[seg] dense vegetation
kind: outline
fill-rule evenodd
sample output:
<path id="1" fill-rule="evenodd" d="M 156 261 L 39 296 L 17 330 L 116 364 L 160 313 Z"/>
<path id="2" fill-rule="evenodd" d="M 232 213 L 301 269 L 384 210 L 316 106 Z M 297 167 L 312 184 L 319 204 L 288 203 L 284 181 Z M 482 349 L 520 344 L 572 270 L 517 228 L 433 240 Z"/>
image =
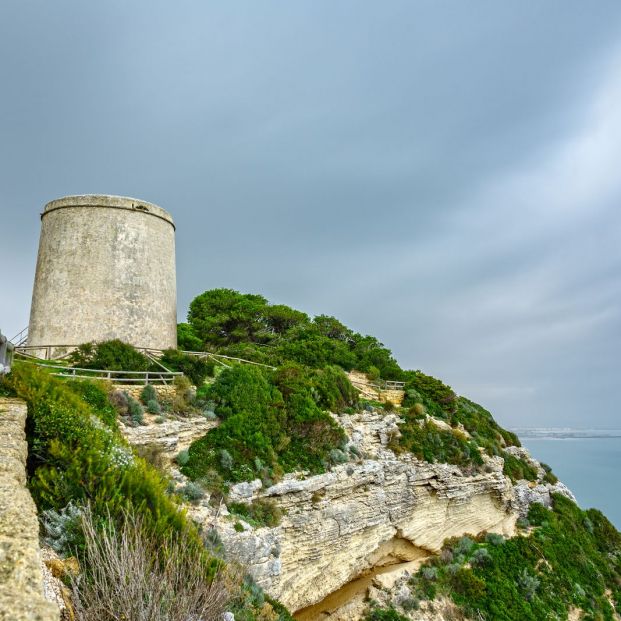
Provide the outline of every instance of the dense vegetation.
<path id="1" fill-rule="evenodd" d="M 62 381 L 32 365 L 15 364 L 10 375 L 2 380 L 2 392 L 22 397 L 28 404 L 27 436 L 29 445 L 29 486 L 38 508 L 48 526 L 48 535 L 63 554 L 76 554 L 82 562 L 83 580 L 95 580 L 98 568 L 89 567 L 88 560 L 94 551 L 82 527 L 82 516 L 89 514 L 94 529 L 110 529 L 123 531 L 129 521 L 140 519 L 140 536 L 144 541 L 160 542 L 151 549 L 152 558 L 166 565 L 167 545 L 173 543 L 175 549 L 181 550 L 184 567 L 192 567 L 195 575 L 198 567 L 207 583 L 224 569 L 223 562 L 209 552 L 201 535 L 168 492 L 168 481 L 144 460 L 134 454 L 118 432 L 115 412 L 108 399 L 107 385 L 88 381 Z M 245 621 L 260 619 L 291 619 L 284 609 L 265 618 L 260 611 L 265 608 L 265 600 L 260 590 L 248 583 L 229 593 L 231 608 L 237 611 L 236 617 Z"/>
<path id="2" fill-rule="evenodd" d="M 392 447 L 397 451 L 405 449 L 428 461 L 439 461 L 455 464 L 470 470 L 482 466 L 481 450 L 490 456 L 502 456 L 505 462 L 504 471 L 514 482 L 520 479 L 535 480 L 537 474 L 534 468 L 523 460 L 506 452 L 504 448 L 508 446 L 520 446 L 517 436 L 499 426 L 488 411 L 479 405 L 463 397 L 457 396 L 451 388 L 440 381 L 419 371 L 405 371 L 405 397 L 403 405 L 406 410 L 399 413 L 406 420 L 400 428 L 402 436 Z M 428 416 L 449 425 L 451 429 L 441 428 L 429 421 Z M 555 478 L 550 472 L 549 479 Z"/>
<path id="3" fill-rule="evenodd" d="M 188 323 L 179 324 L 178 341 L 180 349 L 214 351 L 276 366 L 288 361 L 294 361 L 313 368 L 320 368 L 330 365 L 337 365 L 346 370 L 356 369 L 366 372 L 375 372 L 384 379 L 401 379 L 402 371 L 389 350 L 374 337 L 357 334 L 333 317 L 321 315 L 311 319 L 304 313 L 283 305 L 271 305 L 262 295 L 244 294 L 228 289 L 214 289 L 203 293 L 192 301 L 188 315 Z"/>
<path id="4" fill-rule="evenodd" d="M 413 597 L 403 602 L 405 609 L 417 608 L 421 600 L 433 599 L 440 595 L 447 595 L 471 618 L 486 621 L 540 621 L 544 619 L 566 619 L 571 606 L 585 612 L 584 620 L 614 620 L 612 604 L 621 609 L 621 535 L 598 510 L 583 511 L 563 495 L 554 495 L 553 511 L 538 504 L 531 505 L 528 519 L 533 532 L 505 540 L 501 535 L 485 534 L 475 539 L 469 537 L 447 540 L 441 554 L 422 567 L 408 583 Z M 370 612 L 369 621 L 400 620 L 405 618 L 392 608 Z"/>
<path id="5" fill-rule="evenodd" d="M 258 477 L 270 482 L 285 472 L 300 469 L 314 473 L 323 471 L 331 462 L 340 460 L 342 437 L 326 410 L 337 412 L 357 402 L 351 386 L 340 370 L 363 370 L 372 380 L 398 379 L 405 382 L 406 397 L 399 414 L 405 421 L 401 426 L 401 437 L 393 441 L 392 448 L 398 452 L 406 449 L 421 459 L 456 464 L 468 471 L 474 471 L 483 465 L 482 451 L 505 458 L 505 472 L 514 480 L 521 478 L 535 480 L 536 472 L 525 461 L 504 452 L 506 446 L 519 444 L 517 437 L 499 426 L 485 409 L 455 394 L 451 388 L 440 381 L 419 371 L 406 371 L 400 368 L 389 350 L 373 337 L 357 334 L 333 317 L 321 315 L 311 319 L 304 313 L 283 305 L 272 305 L 260 295 L 243 294 L 227 289 L 216 289 L 200 294 L 191 304 L 187 322 L 178 326 L 179 347 L 223 353 L 274 366 L 276 371 L 239 369 L 225 370 L 212 387 L 199 390 L 202 398 L 215 404 L 215 412 L 224 423 L 193 445 L 184 472 L 195 479 L 240 481 Z"/>
<path id="6" fill-rule="evenodd" d="M 201 390 L 199 394 L 214 404 L 216 414 L 222 421 L 220 425 L 190 447 L 188 459 L 181 470 L 194 480 L 209 477 L 213 480 L 215 472 L 228 481 L 250 480 L 258 477 L 268 483 L 286 472 L 295 470 L 324 471 L 330 463 L 330 453 L 344 442 L 344 433 L 327 411 L 341 409 L 352 403 L 355 398 L 353 389 L 342 371 L 334 367 L 322 369 L 309 369 L 295 363 L 289 363 L 274 371 L 254 366 L 237 365 L 223 371 L 212 385 Z"/>

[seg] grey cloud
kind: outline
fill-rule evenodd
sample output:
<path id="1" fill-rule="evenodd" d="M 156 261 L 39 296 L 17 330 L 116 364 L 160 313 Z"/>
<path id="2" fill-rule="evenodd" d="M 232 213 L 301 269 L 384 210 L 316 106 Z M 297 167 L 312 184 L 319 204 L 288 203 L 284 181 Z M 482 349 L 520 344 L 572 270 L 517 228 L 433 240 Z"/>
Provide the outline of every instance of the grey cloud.
<path id="1" fill-rule="evenodd" d="M 335 314 L 359 331 L 375 334 L 393 349 L 405 366 L 427 370 L 488 407 L 505 423 L 577 424 L 588 410 L 590 423 L 615 424 L 614 400 L 619 370 L 614 337 L 619 334 L 621 187 L 616 169 L 621 141 L 621 87 L 615 76 L 620 62 L 621 6 L 615 2 L 444 2 L 198 2 L 56 2 L 7 0 L 0 10 L 0 229 L 4 240 L 1 296 L 13 299 L 0 318 L 2 331 L 16 332 L 26 324 L 39 228 L 38 213 L 47 200 L 69 193 L 103 192 L 137 196 L 169 208 L 178 223 L 179 314 L 182 319 L 190 299 L 205 289 L 221 285 L 256 292 L 311 312 Z"/>

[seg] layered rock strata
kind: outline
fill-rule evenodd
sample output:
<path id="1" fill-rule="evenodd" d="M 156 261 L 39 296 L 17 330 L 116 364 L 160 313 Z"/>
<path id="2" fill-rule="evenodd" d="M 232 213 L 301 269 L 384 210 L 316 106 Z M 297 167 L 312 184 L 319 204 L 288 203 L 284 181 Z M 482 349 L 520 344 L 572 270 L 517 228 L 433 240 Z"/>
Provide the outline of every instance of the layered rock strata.
<path id="1" fill-rule="evenodd" d="M 365 412 L 357 415 L 340 417 L 339 421 L 349 435 L 351 449 L 361 457 L 321 475 L 305 478 L 300 475 L 287 475 L 282 482 L 263 490 L 259 481 L 234 486 L 230 495 L 231 500 L 248 502 L 258 497 L 272 499 L 283 511 L 284 517 L 279 527 L 254 529 L 240 520 L 244 532 L 238 532 L 224 510 L 216 518 L 206 503 L 191 510 L 193 517 L 206 526 L 217 528 L 229 555 L 246 565 L 260 585 L 294 611 L 311 606 L 345 585 L 379 567 L 416 560 L 439 551 L 445 538 L 484 531 L 491 531 L 509 535 L 513 533 L 516 516 L 512 510 L 513 488 L 502 472 L 502 459 L 488 460 L 488 472 L 467 477 L 455 466 L 422 462 L 408 454 L 397 457 L 386 446 L 394 434 L 398 434 L 398 417 L 375 412 Z"/>

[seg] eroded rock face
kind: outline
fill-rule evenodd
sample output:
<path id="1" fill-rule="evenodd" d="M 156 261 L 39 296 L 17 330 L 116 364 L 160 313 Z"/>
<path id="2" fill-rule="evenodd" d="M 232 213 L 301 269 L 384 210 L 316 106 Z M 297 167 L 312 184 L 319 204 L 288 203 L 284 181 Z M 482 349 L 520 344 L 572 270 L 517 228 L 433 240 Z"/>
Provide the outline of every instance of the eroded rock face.
<path id="1" fill-rule="evenodd" d="M 230 558 L 241 562 L 269 594 L 279 599 L 303 621 L 325 618 L 355 621 L 365 614 L 368 596 L 384 593 L 382 601 L 397 606 L 406 598 L 407 577 L 429 556 L 439 552 L 446 538 L 488 531 L 512 537 L 517 517 L 526 514 L 532 501 L 550 505 L 550 493 L 557 490 L 573 498 L 562 482 L 552 485 L 542 482 L 546 472 L 524 449 L 510 448 L 510 452 L 532 463 L 540 474 L 537 482 L 520 481 L 514 486 L 504 474 L 502 457 L 485 458 L 484 472 L 468 476 L 454 465 L 423 463 L 408 453 L 396 456 L 387 446 L 400 433 L 398 415 L 366 410 L 358 414 L 335 417 L 348 436 L 348 452 L 353 459 L 321 475 L 288 474 L 277 484 L 265 489 L 259 480 L 233 485 L 229 494 L 229 502 L 251 502 L 258 498 L 267 498 L 277 503 L 285 516 L 276 528 L 254 528 L 243 520 L 231 515 L 223 504 L 211 507 L 208 496 L 188 509 L 189 515 L 205 530 L 216 529 Z M 441 620 L 451 618 L 452 604 L 446 602 L 446 609 L 426 610 L 401 612 L 408 618 Z M 184 481 L 183 475 L 174 471 L 174 478 L 180 486 Z"/>
<path id="2" fill-rule="evenodd" d="M 513 507 L 520 517 L 526 517 L 531 504 L 538 503 L 550 508 L 552 504 L 552 499 L 551 494 L 556 493 L 560 493 L 576 503 L 578 502 L 575 497 L 568 487 L 559 481 L 554 484 L 548 483 L 544 481 L 546 471 L 537 460 L 532 457 L 527 449 L 523 447 L 507 447 L 506 451 L 516 457 L 523 459 L 535 468 L 537 472 L 537 482 L 535 483 L 524 480 L 517 482 L 514 487 L 514 496 Z"/>
<path id="3" fill-rule="evenodd" d="M 486 473 L 467 477 L 455 465 L 422 463 L 409 454 L 397 456 L 386 447 L 391 438 L 398 433 L 398 417 L 377 412 L 365 412 L 356 415 L 339 417 L 339 421 L 349 436 L 350 444 L 361 457 L 321 475 L 305 478 L 289 474 L 279 483 L 267 489 L 261 489 L 260 481 L 233 486 L 230 498 L 247 502 L 259 496 L 271 499 L 279 505 L 285 515 L 279 527 L 253 529 L 242 522 L 243 532 L 236 531 L 230 518 L 223 514 L 214 518 L 204 506 L 191 510 L 191 514 L 205 525 L 216 527 L 230 556 L 244 563 L 262 587 L 292 610 L 299 610 L 321 601 L 329 594 L 376 567 L 415 559 L 439 551 L 445 538 L 487 530 L 508 535 L 513 533 L 516 516 L 511 507 L 514 489 L 502 473 L 502 459 L 488 460 Z"/>
<path id="4" fill-rule="evenodd" d="M 121 431 L 129 443 L 136 446 L 144 446 L 149 445 L 159 447 L 165 456 L 172 459 L 180 451 L 187 448 L 196 440 L 202 437 L 211 429 L 218 425 L 218 421 L 211 421 L 202 416 L 197 416 L 180 419 L 170 419 L 160 424 L 155 423 L 156 416 L 145 415 L 145 425 L 130 427 L 120 422 Z"/>

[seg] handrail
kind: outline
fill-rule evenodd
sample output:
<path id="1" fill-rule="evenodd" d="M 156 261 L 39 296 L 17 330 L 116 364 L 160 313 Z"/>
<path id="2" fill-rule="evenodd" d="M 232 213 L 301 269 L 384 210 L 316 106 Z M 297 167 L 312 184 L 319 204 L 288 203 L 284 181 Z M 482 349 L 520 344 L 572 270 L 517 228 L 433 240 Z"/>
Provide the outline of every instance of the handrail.
<path id="1" fill-rule="evenodd" d="M 389 390 L 402 390 L 405 386 L 405 382 L 393 381 L 385 381 L 381 384 L 369 382 L 365 382 L 349 378 L 352 385 L 357 386 L 361 386 L 371 388 L 382 391 Z"/>
<path id="2" fill-rule="evenodd" d="M 141 371 L 126 371 L 95 369 L 89 369 L 78 367 L 65 367 L 57 365 L 26 361 L 41 367 L 56 370 L 52 375 L 58 377 L 67 377 L 81 379 L 106 379 L 119 384 L 137 384 L 162 383 L 166 385 L 176 377 L 184 376 L 183 372 Z"/>
<path id="3" fill-rule="evenodd" d="M 154 371 L 126 371 L 97 369 L 93 369 L 77 367 L 65 367 L 56 365 L 44 364 L 38 364 L 38 366 L 63 370 L 83 371 L 97 373 L 104 373 L 114 375 L 167 375 L 180 376 L 184 374 L 181 372 L 174 372 L 170 371 L 166 372 Z"/>
<path id="4" fill-rule="evenodd" d="M 16 346 L 20 346 L 25 344 L 27 340 L 29 327 L 27 326 L 23 329 L 16 335 L 9 340 Z"/>
<path id="5" fill-rule="evenodd" d="M 207 357 L 214 358 L 217 362 L 217 358 L 222 358 L 239 362 L 243 364 L 249 364 L 268 368 L 275 371 L 277 367 L 263 363 L 260 363 L 236 357 L 219 354 L 211 352 L 206 352 L 190 351 L 182 350 L 181 353 L 188 355 L 199 357 Z"/>
<path id="6" fill-rule="evenodd" d="M 80 345 L 56 344 L 58 345 L 21 345 L 16 347 L 16 352 L 24 356 L 36 359 L 51 360 L 60 360 L 69 356 L 72 352 L 80 347 Z M 210 358 L 224 366 L 229 366 L 220 359 L 235 361 L 244 364 L 249 364 L 271 369 L 276 370 L 274 366 L 227 355 L 204 351 L 200 352 L 196 351 L 180 350 L 180 353 L 197 357 L 201 357 Z M 152 361 L 168 371 L 166 367 L 159 362 L 156 358 L 161 357 L 164 350 L 152 348 L 134 347 L 145 355 Z M 44 351 L 44 356 L 42 357 L 29 353 L 38 351 Z M 61 350 L 62 354 L 52 357 L 53 350 Z"/>

